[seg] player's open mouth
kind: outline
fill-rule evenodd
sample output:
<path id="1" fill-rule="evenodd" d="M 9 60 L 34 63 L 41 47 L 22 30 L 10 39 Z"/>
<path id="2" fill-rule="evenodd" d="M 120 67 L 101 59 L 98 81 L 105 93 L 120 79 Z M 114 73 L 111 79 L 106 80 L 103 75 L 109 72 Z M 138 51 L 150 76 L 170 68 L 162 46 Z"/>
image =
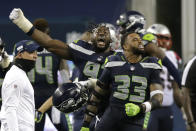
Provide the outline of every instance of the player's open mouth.
<path id="1" fill-rule="evenodd" d="M 104 39 L 99 39 L 97 43 L 99 47 L 105 47 L 105 43 Z"/>
<path id="2" fill-rule="evenodd" d="M 139 50 L 140 49 L 144 50 L 144 47 L 141 43 L 139 46 Z"/>

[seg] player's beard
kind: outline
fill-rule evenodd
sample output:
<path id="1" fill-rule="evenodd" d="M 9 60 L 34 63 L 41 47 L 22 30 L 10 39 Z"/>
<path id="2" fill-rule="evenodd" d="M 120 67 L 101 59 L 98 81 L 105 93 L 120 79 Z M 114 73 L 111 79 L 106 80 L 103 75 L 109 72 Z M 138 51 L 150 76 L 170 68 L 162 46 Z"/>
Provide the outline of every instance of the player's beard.
<path id="1" fill-rule="evenodd" d="M 25 59 L 15 59 L 15 60 L 14 64 L 26 72 L 28 72 L 35 67 L 35 62 L 37 61 Z"/>
<path id="2" fill-rule="evenodd" d="M 109 48 L 111 41 L 110 39 L 106 39 L 104 38 L 100 39 L 98 38 L 94 38 L 93 40 L 92 38 L 92 43 L 94 47 L 94 50 L 98 53 L 99 53 L 103 52 Z M 100 42 L 100 41 L 105 43 L 105 46 L 103 47 L 99 47 L 97 43 Z"/>
<path id="3" fill-rule="evenodd" d="M 109 45 L 110 44 L 106 44 L 105 47 L 102 48 L 97 46 L 97 44 L 94 44 L 94 48 L 97 53 L 99 53 L 103 52 L 108 49 Z"/>
<path id="4" fill-rule="evenodd" d="M 143 55 L 144 54 L 144 50 L 141 50 L 135 47 L 133 47 L 132 50 L 133 54 L 138 55 Z"/>

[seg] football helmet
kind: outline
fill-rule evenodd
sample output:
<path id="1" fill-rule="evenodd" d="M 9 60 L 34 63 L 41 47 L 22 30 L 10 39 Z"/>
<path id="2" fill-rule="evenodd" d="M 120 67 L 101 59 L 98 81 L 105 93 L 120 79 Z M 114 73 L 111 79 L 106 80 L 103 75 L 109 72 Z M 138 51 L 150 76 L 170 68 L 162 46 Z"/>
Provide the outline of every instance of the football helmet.
<path id="1" fill-rule="evenodd" d="M 156 37 L 158 46 L 167 50 L 168 50 L 172 47 L 172 43 L 171 34 L 169 30 L 165 25 L 161 24 L 154 24 L 150 26 L 147 30 L 147 32 L 154 34 Z"/>
<path id="2" fill-rule="evenodd" d="M 62 112 L 67 113 L 69 113 L 77 110 L 81 108 L 87 102 L 88 98 L 88 90 L 82 90 L 81 87 L 82 89 L 81 85 L 80 85 L 76 83 L 71 83 L 72 82 L 68 83 L 64 83 L 61 87 L 57 88 L 53 95 L 53 104 L 56 108 Z"/>
<path id="3" fill-rule="evenodd" d="M 119 18 L 116 22 L 116 23 L 120 28 L 119 30 L 121 34 L 125 34 L 127 32 L 137 32 L 139 33 L 144 30 L 144 28 L 146 21 L 143 15 L 140 13 L 136 11 L 128 11 L 128 12 L 121 14 Z"/>

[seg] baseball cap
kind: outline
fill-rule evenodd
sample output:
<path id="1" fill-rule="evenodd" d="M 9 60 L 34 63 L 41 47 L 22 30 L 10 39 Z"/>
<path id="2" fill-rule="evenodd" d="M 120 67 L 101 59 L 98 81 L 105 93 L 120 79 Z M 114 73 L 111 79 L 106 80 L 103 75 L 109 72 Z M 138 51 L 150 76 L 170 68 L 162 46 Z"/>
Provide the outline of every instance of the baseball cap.
<path id="1" fill-rule="evenodd" d="M 39 52 L 43 50 L 44 49 L 35 42 L 31 40 L 23 40 L 21 41 L 20 41 L 15 44 L 14 53 L 13 55 L 15 56 L 19 53 L 24 52 L 22 51 L 32 52 L 36 50 Z"/>

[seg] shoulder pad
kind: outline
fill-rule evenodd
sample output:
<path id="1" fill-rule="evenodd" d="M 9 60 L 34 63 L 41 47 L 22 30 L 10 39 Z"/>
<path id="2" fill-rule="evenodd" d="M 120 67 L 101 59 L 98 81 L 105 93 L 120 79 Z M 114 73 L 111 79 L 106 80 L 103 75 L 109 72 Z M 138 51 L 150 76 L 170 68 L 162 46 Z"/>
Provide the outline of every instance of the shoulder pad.
<path id="1" fill-rule="evenodd" d="M 70 43 L 69 46 L 72 50 L 84 53 L 84 54 L 91 55 L 94 53 L 95 53 L 92 49 L 92 45 L 87 42 L 80 40 L 78 40 L 77 43 L 75 42 Z"/>
<path id="2" fill-rule="evenodd" d="M 80 40 L 74 40 L 72 43 L 79 45 L 85 45 L 90 43 Z"/>
<path id="3" fill-rule="evenodd" d="M 162 69 L 162 64 L 161 60 L 155 57 L 146 57 L 139 63 L 141 64 L 143 68 L 149 68 L 158 69 Z"/>
<path id="4" fill-rule="evenodd" d="M 127 62 L 123 61 L 123 58 L 122 60 L 121 55 L 113 55 L 109 56 L 106 64 L 105 67 L 110 67 L 121 66 L 125 64 Z"/>

